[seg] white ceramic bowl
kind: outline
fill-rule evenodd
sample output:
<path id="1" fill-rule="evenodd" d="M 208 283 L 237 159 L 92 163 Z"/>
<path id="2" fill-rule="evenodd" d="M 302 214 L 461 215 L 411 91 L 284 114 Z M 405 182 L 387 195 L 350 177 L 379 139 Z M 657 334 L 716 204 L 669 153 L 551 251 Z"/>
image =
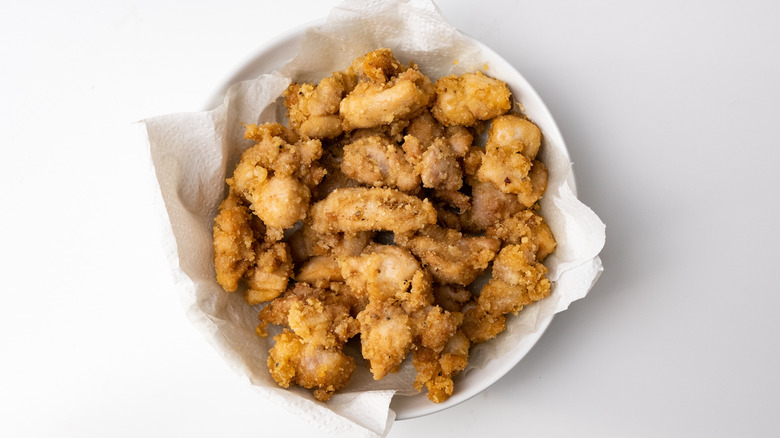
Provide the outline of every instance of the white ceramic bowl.
<path id="1" fill-rule="evenodd" d="M 454 394 L 445 402 L 436 404 L 429 401 L 424 392 L 413 396 L 394 396 L 391 406 L 399 420 L 413 418 L 430 414 L 449 408 L 465 401 L 491 386 L 516 365 L 526 355 L 541 336 L 554 317 L 549 315 L 539 322 L 539 329 L 536 333 L 526 336 L 505 355 L 488 363 L 483 368 L 473 369 L 456 377 Z M 226 81 L 220 86 L 207 103 L 207 109 L 212 109 L 221 104 L 228 88 L 234 83 L 253 78 L 279 69 L 294 57 L 307 28 L 321 25 L 325 20 L 319 20 L 292 29 L 268 41 L 259 47 L 256 53 Z M 519 96 L 525 112 L 542 130 L 546 139 L 554 139 L 568 157 L 568 153 L 559 130 L 548 110 L 539 96 L 519 72 L 500 56 L 480 42 L 469 38 L 481 47 L 489 61 L 490 75 L 506 82 L 512 91 L 515 97 Z M 573 177 L 569 181 L 570 186 L 575 189 Z"/>

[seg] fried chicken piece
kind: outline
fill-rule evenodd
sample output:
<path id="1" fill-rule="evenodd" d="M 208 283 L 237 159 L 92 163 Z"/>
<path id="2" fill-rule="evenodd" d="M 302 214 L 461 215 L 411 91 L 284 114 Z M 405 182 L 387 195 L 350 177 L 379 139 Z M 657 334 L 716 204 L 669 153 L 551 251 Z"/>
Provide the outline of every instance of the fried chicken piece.
<path id="1" fill-rule="evenodd" d="M 291 227 L 298 221 L 304 218 L 309 205 L 310 191 L 306 185 L 295 177 L 300 176 L 304 182 L 310 184 L 319 182 L 316 178 L 311 180 L 311 171 L 304 176 L 300 166 L 312 170 L 311 162 L 319 157 L 318 153 L 319 147 L 316 143 L 307 142 L 296 146 L 287 144 L 283 137 L 292 138 L 293 133 L 287 131 L 280 125 L 264 125 L 253 130 L 262 141 L 243 153 L 231 179 L 226 179 L 232 190 L 240 194 L 250 203 L 250 208 L 263 222 L 267 228 L 268 238 L 273 241 L 282 239 L 284 230 Z M 274 155 L 267 150 L 270 144 L 283 151 L 278 155 Z M 269 176 L 269 171 L 263 164 L 267 165 L 275 173 Z M 281 135 L 277 136 L 270 135 L 278 131 Z"/>
<path id="2" fill-rule="evenodd" d="M 495 146 L 509 149 L 515 153 L 520 153 L 530 160 L 533 160 L 536 156 L 540 147 L 542 135 L 540 129 L 534 124 L 528 120 L 516 114 L 509 114 L 495 118 L 491 123 L 486 144 L 486 149 Z"/>
<path id="3" fill-rule="evenodd" d="M 450 312 L 443 309 L 437 305 L 428 305 L 409 314 L 415 345 L 431 349 L 439 353 L 455 333 L 463 320 L 463 315 L 459 312 Z"/>
<path id="4" fill-rule="evenodd" d="M 291 329 L 306 342 L 325 347 L 341 347 L 350 338 L 357 334 L 359 325 L 356 319 L 351 316 L 355 300 L 340 288 L 338 292 L 317 287 L 304 283 L 297 283 L 294 287 L 262 309 L 258 315 L 261 322 L 284 326 Z"/>
<path id="5" fill-rule="evenodd" d="M 383 301 L 375 301 L 371 300 L 363 312 L 357 317 L 360 324 L 362 356 L 369 361 L 371 371 L 375 380 L 380 380 L 389 373 L 397 372 L 401 363 L 413 346 L 413 335 L 409 317 L 398 302 L 393 300 Z"/>
<path id="6" fill-rule="evenodd" d="M 285 105 L 288 111 L 288 118 L 290 125 L 301 137 L 322 139 L 329 138 L 335 138 L 343 132 L 341 117 L 338 115 L 340 102 L 356 85 L 356 79 L 354 75 L 342 72 L 334 72 L 332 76 L 322 79 L 318 85 L 292 83 L 285 92 Z"/>
<path id="7" fill-rule="evenodd" d="M 287 244 L 283 242 L 279 242 L 269 245 L 257 245 L 255 262 L 251 269 L 246 272 L 247 286 L 245 297 L 247 304 L 254 305 L 275 299 L 285 291 L 289 280 L 292 275 L 293 263 Z"/>
<path id="8" fill-rule="evenodd" d="M 516 314 L 525 306 L 549 296 L 551 287 L 550 281 L 545 277 L 548 268 L 534 259 L 538 248 L 525 237 L 520 245 L 509 245 L 502 249 L 493 264 L 493 277 L 482 289 L 475 306 L 466 306 L 462 329 L 472 343 L 483 342 L 494 337 L 505 329 L 506 325 L 504 315 L 508 313 Z"/>
<path id="9" fill-rule="evenodd" d="M 294 260 L 299 263 L 305 261 L 314 256 L 323 256 L 327 255 L 342 256 L 350 256 L 359 255 L 372 239 L 375 233 L 368 231 L 362 231 L 354 233 L 331 233 L 321 234 L 316 232 L 312 229 L 310 220 L 307 219 L 289 238 L 289 243 L 291 247 Z"/>
<path id="10" fill-rule="evenodd" d="M 481 182 L 491 182 L 503 192 L 517 194 L 521 203 L 527 207 L 532 206 L 541 196 L 546 188 L 548 176 L 546 166 L 539 161 L 533 159 L 536 155 L 541 144 L 541 132 L 537 126 L 527 120 L 515 115 L 509 115 L 495 120 L 491 126 L 486 144 L 485 156 L 477 172 L 477 176 Z"/>
<path id="11" fill-rule="evenodd" d="M 472 126 L 479 120 L 487 120 L 502 115 L 512 107 L 511 94 L 506 84 L 502 81 L 485 76 L 481 72 L 459 75 L 452 75 L 440 78 L 434 85 L 436 96 L 432 109 L 432 113 L 437 120 L 446 126 L 457 125 Z"/>
<path id="12" fill-rule="evenodd" d="M 357 76 L 358 81 L 384 84 L 392 77 L 406 70 L 406 67 L 397 60 L 389 48 L 380 48 L 354 60 L 347 70 L 348 73 Z"/>
<path id="13" fill-rule="evenodd" d="M 454 388 L 453 378 L 467 366 L 470 344 L 469 339 L 459 330 L 455 335 L 451 337 L 444 350 L 439 353 L 429 348 L 422 347 L 415 349 L 413 357 L 413 364 L 418 374 L 415 379 L 414 386 L 419 392 L 424 385 L 428 391 L 427 397 L 434 403 L 440 403 L 446 400 L 452 395 Z"/>
<path id="14" fill-rule="evenodd" d="M 464 158 L 463 165 L 466 175 L 472 176 L 476 176 L 478 171 L 481 166 L 485 156 L 485 152 L 484 148 L 476 146 L 471 146 L 468 151 Z"/>
<path id="15" fill-rule="evenodd" d="M 413 65 L 408 69 L 384 83 L 366 82 L 360 82 L 340 103 L 340 114 L 343 118 L 344 130 L 349 131 L 359 128 L 369 128 L 389 124 L 397 120 L 404 119 L 411 117 L 420 110 L 427 107 L 434 95 L 434 89 L 429 79 Z"/>
<path id="16" fill-rule="evenodd" d="M 434 303 L 444 309 L 451 312 L 461 312 L 463 306 L 473 298 L 473 296 L 469 290 L 464 287 L 451 284 L 437 284 L 433 286 Z"/>
<path id="17" fill-rule="evenodd" d="M 240 197 L 231 191 L 228 196 L 219 206 L 219 212 L 214 221 L 213 230 L 214 263 L 218 282 L 226 292 L 232 292 L 237 289 L 239 280 L 253 264 L 255 259 L 255 253 L 252 247 L 255 241 L 255 237 L 251 225 L 252 214 L 247 207 L 241 203 Z"/>
<path id="18" fill-rule="evenodd" d="M 375 301 L 383 301 L 394 298 L 399 301 L 416 300 L 423 304 L 427 304 L 433 299 L 427 295 L 425 291 L 410 293 L 416 275 L 423 275 L 419 261 L 407 250 L 397 246 L 371 243 L 359 256 L 338 258 L 338 262 L 342 275 L 346 282 L 356 294 L 366 296 Z M 426 296 L 418 298 L 421 294 Z M 420 307 L 416 303 L 414 307 Z"/>
<path id="19" fill-rule="evenodd" d="M 303 282 L 308 283 L 317 287 L 328 287 L 331 282 L 340 282 L 344 281 L 341 270 L 335 257 L 331 256 L 317 256 L 310 259 L 303 264 L 295 278 L 295 282 Z"/>
<path id="20" fill-rule="evenodd" d="M 384 230 L 402 233 L 416 230 L 436 222 L 436 213 L 430 201 L 421 199 L 393 189 L 379 188 L 344 188 L 335 190 L 322 200 L 312 206 L 309 213 L 312 221 L 312 230 L 321 234 L 344 232 L 354 233 L 362 231 L 373 231 Z"/>
<path id="21" fill-rule="evenodd" d="M 339 188 L 360 187 L 360 183 L 344 174 L 341 170 L 341 164 L 343 160 L 343 146 L 339 143 L 329 145 L 324 148 L 322 157 L 318 160 L 326 172 L 326 174 L 320 183 L 312 191 L 312 202 L 316 202 L 323 199 L 335 189 Z"/>
<path id="22" fill-rule="evenodd" d="M 403 150 L 383 136 L 370 136 L 362 138 L 344 146 L 344 155 L 341 164 L 341 171 L 347 176 L 363 183 L 379 187 L 393 187 L 406 192 L 416 191 L 420 183 L 420 176 L 414 165 L 407 160 Z"/>
<path id="23" fill-rule="evenodd" d="M 535 160 L 532 163 L 529 173 L 530 184 L 523 185 L 523 191 L 518 194 L 518 198 L 522 204 L 529 208 L 535 204 L 542 196 L 546 189 L 548 178 L 548 172 L 546 166 L 541 161 Z"/>
<path id="24" fill-rule="evenodd" d="M 328 348 L 305 342 L 298 335 L 286 329 L 284 332 L 274 337 L 276 343 L 269 353 L 267 364 L 272 377 L 280 386 L 287 388 L 292 383 L 310 389 L 314 388 L 314 397 L 321 401 L 326 401 L 337 391 L 347 385 L 355 368 L 354 360 L 339 349 L 333 348 Z"/>
<path id="25" fill-rule="evenodd" d="M 464 319 L 461 329 L 472 344 L 484 342 L 493 338 L 506 329 L 506 317 L 501 313 L 492 313 L 481 307 L 475 303 L 470 303 L 463 307 Z"/>
<path id="26" fill-rule="evenodd" d="M 270 123 L 258 126 L 253 124 L 246 126 L 244 137 L 253 140 L 257 144 L 243 152 L 241 162 L 250 163 L 255 166 L 261 166 L 279 176 L 292 176 L 311 187 L 317 186 L 326 173 L 316 162 L 322 155 L 322 146 L 320 140 L 298 140 L 298 136 L 291 130 L 277 123 Z"/>
<path id="27" fill-rule="evenodd" d="M 481 232 L 523 209 L 524 207 L 515 195 L 502 192 L 493 184 L 489 182 L 481 182 L 477 180 L 469 180 L 472 188 L 471 207 L 465 214 L 461 216 L 463 228 L 471 232 Z"/>
<path id="28" fill-rule="evenodd" d="M 463 173 L 460 165 L 455 156 L 450 149 L 449 145 L 441 138 L 437 138 L 433 142 L 423 153 L 420 161 L 419 168 L 420 177 L 424 187 L 447 191 L 456 191 L 462 187 L 463 181 Z"/>
<path id="29" fill-rule="evenodd" d="M 282 239 L 284 230 L 292 227 L 300 220 L 304 219 L 309 205 L 310 193 L 309 188 L 292 177 L 284 176 L 274 176 L 261 185 L 256 192 L 251 193 L 252 204 L 252 210 L 264 223 L 268 229 L 268 237 L 273 240 Z"/>
<path id="30" fill-rule="evenodd" d="M 464 286 L 469 284 L 486 269 L 500 248 L 500 241 L 489 237 L 471 236 L 465 236 L 456 230 L 442 228 L 435 225 L 431 225 L 422 229 L 412 238 L 402 244 L 420 258 L 430 271 L 436 281 L 445 284 L 457 284 Z"/>
<path id="31" fill-rule="evenodd" d="M 415 137 L 420 142 L 422 149 L 426 149 L 433 143 L 434 139 L 446 136 L 444 126 L 439 123 L 428 110 L 424 110 L 420 115 L 411 119 L 405 131 L 405 134 Z"/>
<path id="32" fill-rule="evenodd" d="M 541 215 L 529 209 L 530 210 L 523 210 L 496 224 L 488 228 L 486 232 L 487 236 L 495 238 L 507 243 L 518 245 L 521 243 L 523 238 L 527 238 L 537 247 L 537 251 L 535 255 L 536 260 L 542 261 L 555 250 L 556 242 L 554 237 L 550 228 Z"/>

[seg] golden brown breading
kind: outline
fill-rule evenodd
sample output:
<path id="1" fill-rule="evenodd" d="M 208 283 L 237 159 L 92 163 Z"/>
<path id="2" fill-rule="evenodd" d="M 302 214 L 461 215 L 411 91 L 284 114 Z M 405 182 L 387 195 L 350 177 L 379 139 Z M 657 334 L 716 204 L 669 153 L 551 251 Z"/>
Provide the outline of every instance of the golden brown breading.
<path id="1" fill-rule="evenodd" d="M 246 274 L 247 282 L 247 289 L 245 295 L 246 302 L 250 305 L 254 305 L 274 299 L 283 293 L 293 272 L 293 262 L 287 244 L 283 242 L 277 242 L 269 246 L 257 245 L 255 264 Z"/>
<path id="2" fill-rule="evenodd" d="M 255 259 L 255 253 L 253 249 L 255 238 L 251 225 L 251 213 L 247 207 L 242 204 L 239 197 L 231 191 L 228 196 L 219 206 L 219 212 L 214 221 L 213 232 L 214 261 L 217 281 L 225 291 L 232 292 L 237 289 L 239 280 L 253 264 Z"/>
<path id="3" fill-rule="evenodd" d="M 495 145 L 512 150 L 516 153 L 520 153 L 530 160 L 533 160 L 537 154 L 541 144 L 542 135 L 540 129 L 534 124 L 528 120 L 515 114 L 509 114 L 495 118 L 491 123 L 486 144 L 486 148 Z"/>
<path id="4" fill-rule="evenodd" d="M 551 288 L 542 260 L 555 249 L 556 242 L 536 203 L 547 188 L 547 168 L 536 159 L 541 143 L 541 130 L 521 115 L 504 115 L 513 104 L 507 84 L 478 72 L 440 78 L 435 85 L 412 63 L 403 66 L 388 49 L 378 49 L 354 60 L 349 67 L 315 83 L 291 84 L 284 95 L 291 130 L 277 123 L 246 126 L 245 137 L 257 143 L 243 153 L 228 183 L 230 191 L 213 223 L 216 278 L 226 291 L 236 290 L 240 278 L 245 278 L 247 304 L 270 301 L 260 312 L 256 334 L 265 337 L 268 323 L 283 326 L 267 362 L 272 377 L 283 387 L 294 384 L 313 389 L 316 398 L 325 401 L 347 384 L 356 364 L 341 351 L 347 340 L 360 333 L 361 351 L 375 380 L 397 370 L 410 351 L 414 351 L 415 389 L 427 388 L 429 400 L 437 403 L 447 400 L 454 392 L 453 378 L 466 367 L 470 345 L 491 339 L 506 328 L 506 315 L 549 295 Z M 492 276 L 476 297 L 469 290 L 479 275 L 487 272 L 492 260 Z M 484 134 L 490 126 L 485 147 L 474 145 L 474 136 Z"/>
<path id="5" fill-rule="evenodd" d="M 444 190 L 455 191 L 461 188 L 463 184 L 463 173 L 460 164 L 451 150 L 448 144 L 441 138 L 437 138 L 433 142 L 423 153 L 419 165 L 419 172 L 423 187 Z"/>
<path id="6" fill-rule="evenodd" d="M 458 284 L 464 286 L 469 284 L 486 269 L 500 248 L 500 241 L 489 237 L 467 236 L 453 229 L 445 229 L 435 225 L 431 225 L 422 229 L 412 238 L 402 244 L 420 258 L 427 267 L 437 282 L 445 284 Z"/>
<path id="7" fill-rule="evenodd" d="M 533 160 L 531 168 L 529 172 L 529 176 L 530 184 L 523 185 L 523 190 L 518 194 L 518 198 L 525 206 L 529 208 L 539 201 L 546 189 L 548 178 L 548 172 L 546 167 L 541 161 Z"/>
<path id="8" fill-rule="evenodd" d="M 414 165 L 406 159 L 403 150 L 384 136 L 369 136 L 364 137 L 344 146 L 344 155 L 341 164 L 341 171 L 349 177 L 363 183 L 378 187 L 390 187 L 409 192 L 419 190 L 420 176 Z"/>
<path id="9" fill-rule="evenodd" d="M 485 309 L 475 304 L 469 304 L 463 308 L 464 316 L 464 320 L 461 329 L 472 344 L 484 342 L 493 338 L 506 329 L 506 317 L 501 313 L 491 313 Z"/>
<path id="10" fill-rule="evenodd" d="M 362 356 L 369 361 L 371 371 L 375 380 L 380 380 L 387 374 L 397 371 L 401 363 L 413 346 L 413 335 L 408 315 L 395 300 L 381 301 L 375 301 L 371 300 L 363 312 L 357 317 L 360 324 Z"/>
<path id="11" fill-rule="evenodd" d="M 471 232 L 481 232 L 523 209 L 524 207 L 515 195 L 502 192 L 496 186 L 489 182 L 483 182 L 469 179 L 472 188 L 471 207 L 465 214 L 461 216 L 461 221 L 464 228 Z"/>
<path id="12" fill-rule="evenodd" d="M 338 262 L 342 275 L 346 282 L 356 294 L 366 296 L 375 301 L 382 301 L 395 298 L 399 301 L 404 301 L 412 298 L 410 291 L 415 276 L 418 272 L 422 272 L 419 261 L 407 250 L 397 246 L 376 244 L 369 244 L 359 256 L 338 258 Z"/>
<path id="13" fill-rule="evenodd" d="M 505 314 L 519 312 L 525 306 L 549 296 L 551 288 L 550 282 L 545 276 L 547 268 L 534 259 L 538 248 L 527 238 L 519 245 L 508 245 L 501 250 L 493 264 L 493 277 L 482 289 L 475 305 L 471 305 L 464 309 L 465 314 L 462 329 L 472 343 L 483 342 L 494 337 L 505 329 Z"/>
<path id="14" fill-rule="evenodd" d="M 455 125 L 472 126 L 479 120 L 487 120 L 504 114 L 512 107 L 511 94 L 506 84 L 502 81 L 485 76 L 480 72 L 475 73 L 467 73 L 459 76 L 453 75 L 440 78 L 435 84 L 436 98 L 433 104 L 432 113 L 437 120 L 446 126 Z"/>
<path id="15" fill-rule="evenodd" d="M 556 246 L 556 242 L 550 228 L 544 220 L 542 216 L 530 209 L 521 211 L 487 229 L 486 235 L 500 240 L 504 242 L 517 245 L 521 243 L 523 238 L 527 238 L 537 247 L 536 260 L 543 261 L 550 253 L 554 252 Z"/>
<path id="16" fill-rule="evenodd" d="M 450 312 L 461 312 L 463 306 L 473 298 L 473 296 L 469 290 L 464 287 L 451 284 L 441 285 L 443 284 L 437 284 L 433 286 L 434 302 L 435 304 Z"/>
<path id="17" fill-rule="evenodd" d="M 368 53 L 354 60 L 346 72 L 357 77 L 361 82 L 371 82 L 383 84 L 388 81 L 392 77 L 406 70 L 406 66 L 402 65 L 395 57 L 390 49 L 385 48 L 381 48 Z"/>
<path id="18" fill-rule="evenodd" d="M 542 163 L 534 159 L 541 144 L 541 132 L 538 127 L 531 122 L 518 116 L 508 115 L 494 120 L 489 132 L 489 136 L 486 143 L 485 156 L 477 172 L 479 180 L 485 182 L 491 182 L 503 192 L 517 194 L 520 202 L 527 207 L 532 206 L 541 196 L 546 188 L 548 176 L 546 166 Z"/>
<path id="19" fill-rule="evenodd" d="M 275 176 L 292 176 L 311 188 L 315 187 L 321 181 L 325 174 L 325 170 L 315 162 L 321 157 L 323 151 L 320 140 L 299 140 L 296 134 L 287 128 L 277 123 L 270 123 L 262 125 L 247 125 L 245 131 L 245 138 L 256 141 L 256 145 L 248 149 L 242 154 L 241 161 L 256 166 L 260 166 L 269 171 L 273 171 Z"/>
<path id="20" fill-rule="evenodd" d="M 344 281 L 341 270 L 335 257 L 331 256 L 317 256 L 310 259 L 303 264 L 294 279 L 298 282 L 303 282 L 308 283 L 317 287 L 327 287 L 332 282 L 340 282 Z"/>
<path id="21" fill-rule="evenodd" d="M 369 128 L 389 124 L 397 120 L 409 118 L 428 105 L 434 95 L 433 87 L 429 78 L 418 71 L 415 65 L 385 83 L 361 82 L 340 102 L 340 114 L 343 118 L 344 129 L 348 131 L 359 128 Z"/>
<path id="22" fill-rule="evenodd" d="M 312 206 L 309 213 L 312 221 L 312 229 L 321 234 L 330 234 L 338 232 L 355 233 L 361 231 L 375 231 L 384 230 L 402 233 L 416 230 L 436 222 L 436 213 L 431 202 L 393 189 L 379 188 L 343 188 L 334 190 L 323 200 L 318 202 Z"/>
<path id="23" fill-rule="evenodd" d="M 267 364 L 272 377 L 281 386 L 287 388 L 290 384 L 294 383 L 306 388 L 315 388 L 314 395 L 318 400 L 325 401 L 329 399 L 334 392 L 346 386 L 355 368 L 354 360 L 336 348 L 328 348 L 305 342 L 293 332 L 286 330 L 273 338 L 277 342 L 269 353 Z"/>
<path id="24" fill-rule="evenodd" d="M 288 110 L 288 119 L 292 128 L 302 137 L 322 139 L 329 138 L 335 138 L 343 132 L 341 118 L 338 114 L 340 101 L 356 86 L 356 79 L 354 75 L 342 72 L 334 72 L 332 76 L 325 78 L 317 85 L 292 83 L 285 92 L 285 105 Z"/>
<path id="25" fill-rule="evenodd" d="M 458 312 L 450 312 L 443 309 L 437 305 L 428 305 L 409 314 L 415 344 L 439 352 L 442 350 L 455 333 L 462 322 L 463 318 L 462 314 Z"/>
<path id="26" fill-rule="evenodd" d="M 351 313 L 356 303 L 354 298 L 340 289 L 338 292 L 312 286 L 305 283 L 297 283 L 294 287 L 262 309 L 259 314 L 259 319 L 265 323 L 285 326 L 291 329 L 306 342 L 325 347 L 341 347 L 350 338 L 358 333 L 358 323 Z"/>
<path id="27" fill-rule="evenodd" d="M 469 340 L 462 332 L 458 331 L 455 335 L 451 337 L 444 350 L 439 353 L 429 348 L 419 347 L 414 351 L 413 364 L 417 372 L 414 386 L 419 392 L 425 385 L 428 391 L 427 397 L 434 403 L 440 403 L 446 400 L 452 395 L 454 388 L 453 377 L 465 368 L 467 364 L 470 345 Z"/>

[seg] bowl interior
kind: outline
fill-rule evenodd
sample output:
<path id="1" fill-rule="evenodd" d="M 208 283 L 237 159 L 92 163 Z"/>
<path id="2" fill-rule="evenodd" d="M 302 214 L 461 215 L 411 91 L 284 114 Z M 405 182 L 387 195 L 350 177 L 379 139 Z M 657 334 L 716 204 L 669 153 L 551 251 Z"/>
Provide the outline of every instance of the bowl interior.
<path id="1" fill-rule="evenodd" d="M 434 413 L 456 405 L 476 395 L 496 382 L 517 364 L 530 350 L 542 335 L 554 317 L 551 313 L 539 321 L 539 330 L 532 334 L 526 336 L 503 356 L 487 363 L 484 367 L 471 369 L 456 378 L 455 392 L 447 401 L 437 404 L 430 402 L 424 393 L 411 396 L 396 395 L 393 399 L 391 405 L 396 414 L 396 419 L 409 419 Z M 206 109 L 212 109 L 221 104 L 226 92 L 232 84 L 280 69 L 296 55 L 298 48 L 307 28 L 323 24 L 325 20 L 319 20 L 292 29 L 266 42 L 227 80 L 214 92 L 207 102 Z M 568 159 L 568 153 L 559 130 L 548 110 L 536 92 L 520 73 L 499 55 L 481 43 L 471 38 L 484 52 L 488 61 L 488 74 L 506 82 L 512 91 L 515 99 L 521 102 L 524 111 L 543 131 L 545 139 L 556 141 Z M 574 189 L 574 180 L 570 177 L 569 184 Z"/>

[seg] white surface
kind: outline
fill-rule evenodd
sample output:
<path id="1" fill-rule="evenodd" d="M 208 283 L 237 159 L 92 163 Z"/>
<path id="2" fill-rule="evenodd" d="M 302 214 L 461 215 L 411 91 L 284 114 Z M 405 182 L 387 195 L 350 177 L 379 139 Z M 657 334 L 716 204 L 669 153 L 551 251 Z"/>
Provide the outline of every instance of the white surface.
<path id="1" fill-rule="evenodd" d="M 780 432 L 780 329 L 779 215 L 780 161 L 776 125 L 780 115 L 779 5 L 773 2 L 655 2 L 644 5 L 622 2 L 440 1 L 439 6 L 456 27 L 489 45 L 515 65 L 542 95 L 559 124 L 573 158 L 581 198 L 607 223 L 606 271 L 589 296 L 558 316 L 532 352 L 496 385 L 468 402 L 432 416 L 395 423 L 389 437 L 472 436 L 486 432 L 528 436 L 777 436 Z M 185 320 L 167 273 L 150 200 L 153 189 L 147 158 L 131 122 L 151 115 L 199 109 L 223 79 L 253 53 L 260 41 L 298 24 L 323 16 L 335 2 L 299 2 L 269 7 L 262 2 L 157 2 L 87 2 L 0 6 L 0 164 L 2 315 L 0 319 L 0 436 L 268 436 L 316 436 L 318 432 L 258 398 L 223 364 Z"/>

